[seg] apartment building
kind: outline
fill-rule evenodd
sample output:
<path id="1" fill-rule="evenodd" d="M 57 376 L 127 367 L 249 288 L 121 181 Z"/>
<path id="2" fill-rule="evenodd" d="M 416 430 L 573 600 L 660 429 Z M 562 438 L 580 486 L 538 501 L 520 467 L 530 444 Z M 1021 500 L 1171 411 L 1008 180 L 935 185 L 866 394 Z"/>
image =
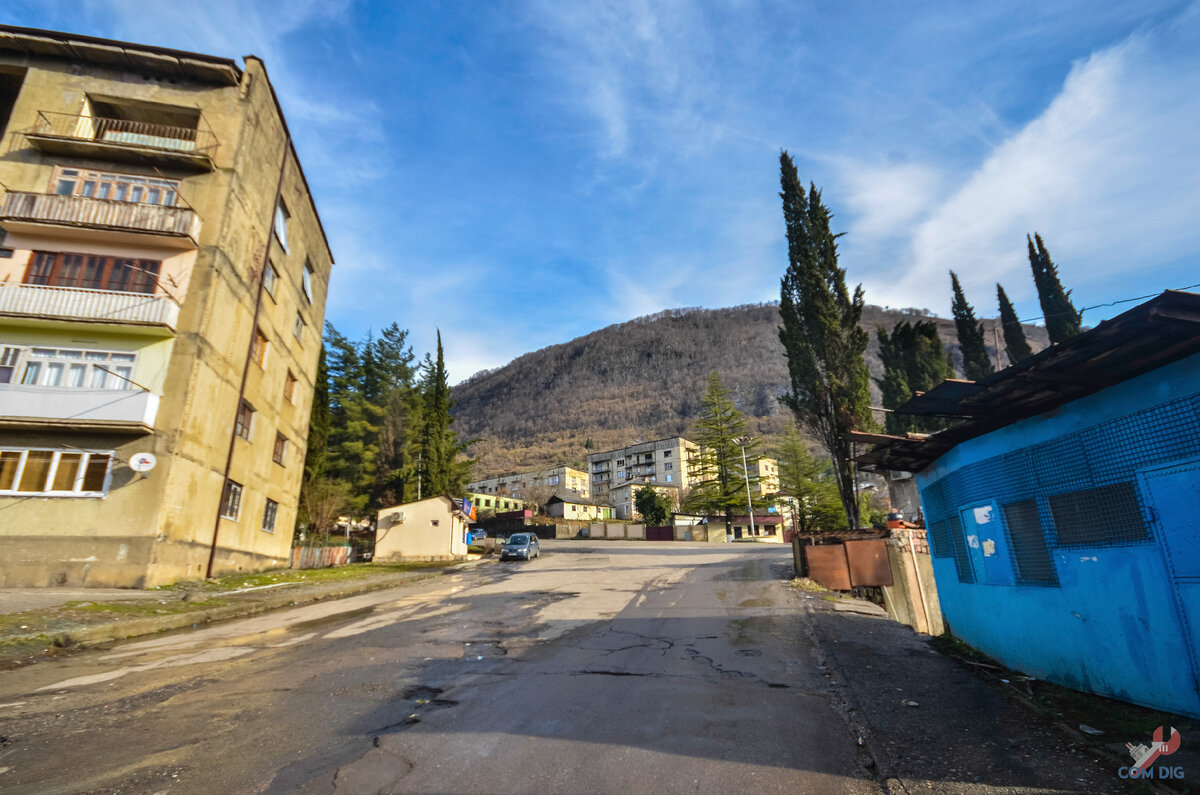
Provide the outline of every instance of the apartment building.
<path id="1" fill-rule="evenodd" d="M 597 502 L 617 506 L 613 492 L 637 478 L 653 484 L 665 484 L 684 491 L 691 482 L 693 461 L 699 454 L 699 445 L 677 436 L 633 445 L 613 450 L 589 454 L 587 466 L 591 481 L 592 496 Z"/>
<path id="2" fill-rule="evenodd" d="M 286 565 L 294 524 L 332 255 L 264 63 L 248 56 L 242 66 L 229 59 L 50 31 L 0 28 L 0 353 L 0 586 L 72 585 L 145 587 L 222 572 Z"/>
<path id="3" fill-rule="evenodd" d="M 780 491 L 779 468 L 777 459 L 760 457 L 748 463 L 750 471 L 751 490 L 756 500 L 769 497 Z"/>
<path id="4" fill-rule="evenodd" d="M 467 498 L 480 514 L 484 513 L 493 514 L 521 510 L 525 507 L 522 500 L 496 496 L 491 493 L 468 491 Z"/>
<path id="5" fill-rule="evenodd" d="M 589 480 L 586 472 L 565 465 L 553 468 L 512 474 L 485 479 L 468 484 L 467 491 L 487 495 L 497 495 L 520 499 L 542 488 L 546 498 L 558 491 L 566 491 L 585 498 L 590 496 Z"/>
<path id="6" fill-rule="evenodd" d="M 649 476 L 633 478 L 611 489 L 608 495 L 609 505 L 611 505 L 613 518 L 624 520 L 634 520 L 642 517 L 636 506 L 637 492 L 647 485 L 651 486 L 659 496 L 666 497 L 673 510 L 678 510 L 681 497 L 681 490 L 679 486 L 672 484 L 665 484 L 652 482 Z"/>

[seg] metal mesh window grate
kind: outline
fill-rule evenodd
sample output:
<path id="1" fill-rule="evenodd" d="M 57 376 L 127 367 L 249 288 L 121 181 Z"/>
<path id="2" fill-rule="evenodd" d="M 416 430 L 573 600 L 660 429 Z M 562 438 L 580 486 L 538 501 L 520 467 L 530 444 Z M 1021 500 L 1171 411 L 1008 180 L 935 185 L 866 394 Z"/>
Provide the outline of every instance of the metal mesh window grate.
<path id="1" fill-rule="evenodd" d="M 960 582 L 969 583 L 975 582 L 973 571 L 966 546 L 960 517 L 956 515 L 933 524 L 931 528 L 935 542 L 936 555 L 940 557 L 946 557 L 953 555 L 958 576 Z"/>
<path id="2" fill-rule="evenodd" d="M 1148 541 L 1150 536 L 1142 518 L 1135 485 L 1129 481 L 1105 486 L 1049 496 L 1048 501 L 1059 545 L 1104 545 Z"/>
<path id="3" fill-rule="evenodd" d="M 1012 553 L 1019 580 L 1030 584 L 1057 586 L 1058 580 L 1048 548 L 1044 530 L 1038 512 L 1037 500 L 1031 499 L 1002 505 L 1004 519 L 1011 541 Z"/>

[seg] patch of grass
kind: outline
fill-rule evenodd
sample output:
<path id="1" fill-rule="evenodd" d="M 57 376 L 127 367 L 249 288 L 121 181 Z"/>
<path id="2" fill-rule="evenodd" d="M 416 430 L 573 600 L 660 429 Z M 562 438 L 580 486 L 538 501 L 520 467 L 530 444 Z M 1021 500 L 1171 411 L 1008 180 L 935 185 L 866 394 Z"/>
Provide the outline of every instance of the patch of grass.
<path id="1" fill-rule="evenodd" d="M 804 591 L 826 593 L 827 589 L 816 582 L 808 578 L 793 578 L 789 584 L 793 587 Z"/>
<path id="2" fill-rule="evenodd" d="M 835 602 L 841 602 L 844 598 L 840 594 L 834 593 L 828 593 L 821 598 L 826 601 Z"/>
<path id="3" fill-rule="evenodd" d="M 223 592 L 290 583 L 301 583 L 306 584 L 357 580 L 372 576 L 436 569 L 452 565 L 459 561 L 426 561 L 424 562 L 364 563 L 349 564 L 345 566 L 315 569 L 283 569 L 241 574 L 227 574 L 202 582 L 181 582 L 165 586 L 162 590 L 202 590 L 206 592 Z"/>
<path id="4" fill-rule="evenodd" d="M 194 609 L 218 606 L 228 603 L 224 600 L 214 599 L 194 600 L 186 602 L 172 602 L 164 604 L 159 602 L 101 602 L 71 601 L 62 605 L 60 610 L 79 611 L 114 615 L 145 616 L 184 613 Z"/>

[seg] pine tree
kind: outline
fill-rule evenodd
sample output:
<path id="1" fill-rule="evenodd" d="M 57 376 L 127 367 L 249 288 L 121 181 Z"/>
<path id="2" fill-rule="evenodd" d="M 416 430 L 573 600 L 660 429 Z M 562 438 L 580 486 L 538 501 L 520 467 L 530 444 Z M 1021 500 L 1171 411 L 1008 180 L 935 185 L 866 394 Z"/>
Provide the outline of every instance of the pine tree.
<path id="1" fill-rule="evenodd" d="M 856 428 L 866 430 L 876 427 L 869 409 L 869 377 L 864 356 L 870 336 L 859 325 L 864 303 L 860 284 L 851 297 L 845 285 L 845 271 L 838 266 L 836 237 L 830 230 L 831 212 L 822 204 L 820 192 L 812 184 L 807 194 L 799 180 L 794 163 L 786 151 L 781 153 L 781 196 L 787 236 L 789 264 L 781 285 L 780 313 L 782 320 L 780 336 L 788 361 L 791 391 L 781 399 L 793 412 L 797 422 L 808 428 L 830 455 L 838 491 L 849 525 L 858 528 L 860 516 L 851 467 L 848 432 Z"/>
<path id="2" fill-rule="evenodd" d="M 877 329 L 881 361 L 884 367 L 884 378 L 875 380 L 881 390 L 884 408 L 894 409 L 910 399 L 914 393 L 927 391 L 953 375 L 935 321 L 921 321 L 913 323 L 902 321 L 897 323 L 890 335 L 883 328 Z M 894 413 L 887 414 L 884 427 L 888 433 L 901 434 L 911 431 L 934 431 L 945 426 L 939 418 L 927 418 Z"/>
<path id="3" fill-rule="evenodd" d="M 689 509 L 711 515 L 725 514 L 727 533 L 731 531 L 733 511 L 746 505 L 745 482 L 745 470 L 742 464 L 742 452 L 737 440 L 745 434 L 747 421 L 735 406 L 730 393 L 715 370 L 709 377 L 706 390 L 701 399 L 701 413 L 690 436 L 700 447 L 699 455 L 693 463 L 691 478 L 693 483 L 688 499 Z M 748 456 L 753 447 L 752 442 L 746 446 Z M 751 482 L 757 477 L 752 473 Z"/>
<path id="4" fill-rule="evenodd" d="M 413 451 L 421 424 L 420 396 L 414 385 L 413 351 L 407 343 L 407 332 L 392 322 L 372 344 L 373 368 L 378 379 L 377 394 L 384 411 L 378 434 L 378 455 L 372 493 L 372 505 L 379 508 L 404 502 L 415 498 L 416 457 Z"/>
<path id="5" fill-rule="evenodd" d="M 419 442 L 419 472 L 421 496 L 426 497 L 440 495 L 458 496 L 462 494 L 470 477 L 469 463 L 456 460 L 465 449 L 459 445 L 456 432 L 451 429 L 454 419 L 450 412 L 454 404 L 450 394 L 442 344 L 439 330 L 437 334 L 436 361 L 426 354 L 422 369 L 421 391 L 423 399 L 423 422 Z"/>
<path id="6" fill-rule="evenodd" d="M 1015 364 L 1032 355 L 1032 350 L 1026 338 L 1021 324 L 1013 306 L 1002 286 L 997 282 L 997 296 L 999 305 L 1000 317 L 1004 335 L 1006 351 L 1010 364 Z"/>
<path id="7" fill-rule="evenodd" d="M 1039 235 L 1035 233 L 1033 241 L 1027 236 L 1028 252 L 1034 279 L 1043 313 L 1045 325 L 1052 344 L 1063 342 L 1081 333 L 1081 315 L 1075 308 L 1069 297 L 1071 292 L 1064 290 L 1058 276 L 1057 269 Z"/>
<path id="8" fill-rule="evenodd" d="M 953 292 L 952 313 L 956 326 L 960 349 L 963 359 L 964 378 L 973 381 L 977 381 L 993 373 L 994 369 L 992 362 L 988 355 L 982 326 L 976 320 L 973 309 L 966 299 L 956 274 L 951 270 Z"/>

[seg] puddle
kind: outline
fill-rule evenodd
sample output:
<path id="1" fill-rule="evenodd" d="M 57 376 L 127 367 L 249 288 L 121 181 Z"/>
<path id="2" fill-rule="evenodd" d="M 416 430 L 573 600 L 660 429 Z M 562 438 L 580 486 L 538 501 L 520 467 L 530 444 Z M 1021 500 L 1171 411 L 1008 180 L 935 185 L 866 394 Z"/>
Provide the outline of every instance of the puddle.
<path id="1" fill-rule="evenodd" d="M 502 646 L 500 641 L 496 640 L 474 640 L 463 642 L 463 659 L 479 659 L 500 657 L 506 655 L 508 650 Z"/>

